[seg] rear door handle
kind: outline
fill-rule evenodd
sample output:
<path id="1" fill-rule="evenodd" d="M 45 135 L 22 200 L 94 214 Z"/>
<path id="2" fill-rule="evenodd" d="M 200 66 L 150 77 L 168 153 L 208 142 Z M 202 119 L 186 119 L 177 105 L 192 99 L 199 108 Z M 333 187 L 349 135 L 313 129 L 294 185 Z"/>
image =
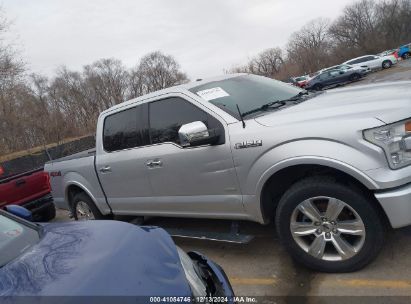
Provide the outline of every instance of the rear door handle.
<path id="1" fill-rule="evenodd" d="M 106 166 L 100 169 L 101 174 L 102 173 L 106 173 L 111 172 L 111 167 L 110 166 Z"/>
<path id="2" fill-rule="evenodd" d="M 146 163 L 147 167 L 151 168 L 156 167 L 161 167 L 162 165 L 162 161 L 160 160 L 151 160 Z"/>

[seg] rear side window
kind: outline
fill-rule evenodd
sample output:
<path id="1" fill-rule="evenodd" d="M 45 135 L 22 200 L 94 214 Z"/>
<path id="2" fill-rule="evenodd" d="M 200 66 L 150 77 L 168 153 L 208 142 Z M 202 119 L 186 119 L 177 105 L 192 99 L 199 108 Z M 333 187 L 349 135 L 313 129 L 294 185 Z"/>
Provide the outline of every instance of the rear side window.
<path id="1" fill-rule="evenodd" d="M 144 111 L 145 107 L 139 106 L 110 115 L 105 118 L 103 136 L 103 145 L 105 150 L 109 152 L 142 146 L 148 144 L 148 126 L 144 117 Z"/>
<path id="2" fill-rule="evenodd" d="M 196 121 L 203 121 L 209 129 L 215 128 L 223 130 L 223 127 L 219 121 L 189 102 L 181 98 L 174 97 L 150 103 L 149 108 L 150 134 L 152 144 L 156 144 L 166 142 L 173 142 L 180 145 L 178 134 L 178 131 L 183 124 L 185 124 Z"/>

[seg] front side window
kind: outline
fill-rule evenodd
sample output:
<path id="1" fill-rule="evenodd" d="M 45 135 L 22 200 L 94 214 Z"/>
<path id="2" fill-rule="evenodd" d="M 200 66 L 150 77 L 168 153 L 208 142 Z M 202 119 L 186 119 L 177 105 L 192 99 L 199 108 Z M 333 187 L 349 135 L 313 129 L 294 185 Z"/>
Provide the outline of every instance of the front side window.
<path id="1" fill-rule="evenodd" d="M 237 104 L 243 114 L 268 103 L 276 101 L 290 98 L 299 94 L 302 90 L 296 87 L 291 86 L 285 83 L 261 76 L 251 75 L 244 75 L 217 81 L 211 82 L 191 88 L 190 91 L 222 109 L 239 120 Z"/>
<path id="2" fill-rule="evenodd" d="M 328 79 L 328 73 L 321 73 L 318 77 L 319 80 L 324 80 Z"/>
<path id="3" fill-rule="evenodd" d="M 31 228 L 0 214 L 0 268 L 6 264 L 16 258 L 20 255 L 31 246 L 35 244 L 39 241 L 39 235 L 37 231 Z"/>
<path id="4" fill-rule="evenodd" d="M 106 117 L 104 122 L 103 141 L 104 149 L 109 152 L 142 146 L 148 144 L 148 127 L 144 118 L 144 106 L 138 106 L 136 107 L 119 112 Z"/>
<path id="5" fill-rule="evenodd" d="M 150 131 L 151 143 L 154 144 L 169 142 L 180 144 L 178 133 L 178 131 L 182 125 L 196 121 L 203 121 L 209 129 L 222 127 L 219 121 L 184 99 L 176 97 L 173 97 L 162 100 L 153 102 L 149 104 L 149 113 Z"/>

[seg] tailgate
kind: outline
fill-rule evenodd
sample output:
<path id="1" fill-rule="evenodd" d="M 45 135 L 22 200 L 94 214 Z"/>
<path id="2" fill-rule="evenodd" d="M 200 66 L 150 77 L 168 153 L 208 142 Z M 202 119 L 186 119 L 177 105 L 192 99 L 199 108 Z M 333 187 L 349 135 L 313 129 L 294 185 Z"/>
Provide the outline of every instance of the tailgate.
<path id="1" fill-rule="evenodd" d="M 48 174 L 42 170 L 38 170 L 18 175 L 1 181 L 0 186 L 0 208 L 8 204 L 17 204 L 19 205 L 41 197 L 49 193 L 50 193 L 50 189 L 49 178 Z"/>

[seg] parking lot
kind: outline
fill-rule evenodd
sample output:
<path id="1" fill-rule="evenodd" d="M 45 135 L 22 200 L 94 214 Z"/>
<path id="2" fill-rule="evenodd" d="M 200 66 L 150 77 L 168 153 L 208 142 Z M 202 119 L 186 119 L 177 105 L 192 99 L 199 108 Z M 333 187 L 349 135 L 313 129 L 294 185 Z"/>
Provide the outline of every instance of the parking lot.
<path id="1" fill-rule="evenodd" d="M 273 225 L 263 226 L 255 223 L 240 222 L 240 234 L 251 234 L 256 237 L 248 244 L 240 244 L 183 238 L 174 238 L 177 245 L 188 251 L 200 251 L 215 261 L 223 267 L 229 277 L 235 292 L 238 296 L 273 297 L 279 297 L 276 301 L 287 301 L 288 297 L 303 296 L 310 296 L 306 299 L 310 304 L 310 299 L 318 300 L 317 296 L 370 296 L 379 298 L 361 298 L 361 302 L 369 299 L 373 303 L 387 303 L 386 299 L 379 297 L 384 296 L 401 296 L 396 300 L 401 303 L 409 299 L 401 298 L 411 296 L 411 261 L 409 257 L 411 252 L 411 227 L 388 232 L 383 250 L 377 259 L 364 269 L 355 273 L 339 274 L 329 274 L 312 272 L 292 261 L 278 241 Z M 209 232 L 227 232 L 230 228 L 230 222 L 218 220 L 182 219 L 170 218 L 150 218 L 143 224 L 160 226 L 166 228 L 183 228 L 201 230 Z M 59 210 L 56 221 L 69 220 L 67 211 Z M 340 298 L 343 304 L 345 298 Z M 335 299 L 331 302 L 335 303 Z"/>
<path id="2" fill-rule="evenodd" d="M 389 69 L 383 70 L 376 72 L 370 74 L 366 77 L 359 81 L 351 84 L 350 85 L 370 84 L 384 82 L 392 81 L 411 80 L 411 60 L 402 60 L 396 65 Z"/>
<path id="3" fill-rule="evenodd" d="M 366 296 L 374 298 L 356 298 L 362 301 L 368 299 L 374 303 L 386 303 L 388 299 L 380 296 L 396 296 L 397 303 L 408 302 L 409 299 L 401 296 L 411 296 L 411 261 L 409 257 L 411 253 L 411 227 L 388 232 L 383 250 L 377 259 L 364 269 L 355 273 L 339 274 L 329 274 L 312 272 L 292 261 L 279 242 L 273 225 L 265 226 L 254 223 L 240 222 L 240 233 L 255 235 L 254 239 L 249 244 L 240 244 L 184 238 L 175 238 L 176 244 L 187 251 L 199 251 L 211 258 L 223 267 L 229 277 L 237 295 L 263 297 L 276 297 L 275 302 L 288 302 L 288 296 L 311 296 L 305 299 L 303 303 L 308 303 L 312 300 L 318 300 L 317 296 Z M 148 218 L 144 224 L 158 226 L 166 228 L 183 228 L 211 232 L 228 232 L 230 228 L 230 221 L 212 220 L 161 218 Z M 373 73 L 366 78 L 351 85 L 356 85 L 386 81 L 411 80 L 411 60 L 401 62 L 396 66 L 390 69 Z M 59 210 L 56 221 L 70 220 L 66 211 Z M 324 297 L 322 301 L 335 303 L 335 299 Z M 347 298 L 338 298 L 344 303 Z M 394 298 L 389 298 L 390 304 Z"/>

